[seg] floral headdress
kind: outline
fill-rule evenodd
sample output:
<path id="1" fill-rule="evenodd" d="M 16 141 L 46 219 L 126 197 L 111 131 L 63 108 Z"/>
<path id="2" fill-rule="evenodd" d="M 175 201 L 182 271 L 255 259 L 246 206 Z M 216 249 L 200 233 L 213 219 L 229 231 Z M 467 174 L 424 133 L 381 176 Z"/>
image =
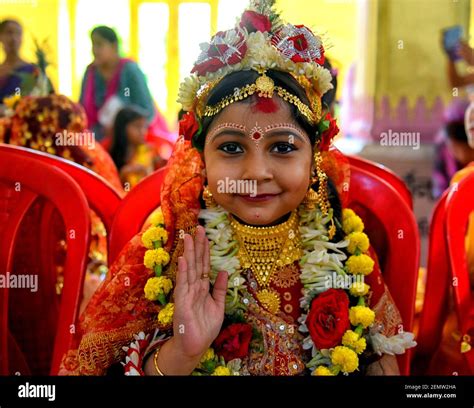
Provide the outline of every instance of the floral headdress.
<path id="1" fill-rule="evenodd" d="M 274 0 L 251 0 L 249 7 L 244 12 L 234 28 L 216 33 L 209 43 L 201 44 L 202 51 L 195 64 L 189 77 L 185 79 L 180 87 L 178 101 L 186 113 L 180 122 L 180 135 L 190 141 L 199 134 L 201 128 L 198 123 L 205 117 L 214 116 L 231 103 L 239 101 L 256 94 L 261 97 L 270 98 L 275 94 L 296 107 L 309 123 L 318 129 L 321 150 L 327 150 L 331 139 L 336 135 L 338 130 L 329 114 L 322 114 L 321 98 L 324 93 L 332 88 L 330 71 L 324 68 L 324 49 L 321 39 L 305 26 L 284 23 L 274 8 Z M 260 74 L 255 82 L 236 89 L 213 106 L 206 106 L 208 95 L 222 79 L 232 72 L 254 70 Z M 304 90 L 309 102 L 309 107 L 297 96 L 277 85 L 265 74 L 269 69 L 288 73 L 297 81 Z"/>

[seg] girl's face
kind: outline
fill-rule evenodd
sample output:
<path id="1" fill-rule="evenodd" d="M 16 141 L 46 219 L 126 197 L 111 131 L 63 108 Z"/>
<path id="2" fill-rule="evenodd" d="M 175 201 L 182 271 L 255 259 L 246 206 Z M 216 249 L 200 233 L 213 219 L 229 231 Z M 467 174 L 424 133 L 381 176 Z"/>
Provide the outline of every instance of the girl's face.
<path id="1" fill-rule="evenodd" d="M 145 138 L 147 130 L 147 122 L 145 118 L 138 118 L 127 124 L 126 128 L 127 140 L 129 144 L 135 145 L 139 145 L 144 143 Z"/>
<path id="2" fill-rule="evenodd" d="M 0 34 L 0 42 L 2 43 L 4 50 L 6 54 L 18 53 L 21 46 L 22 40 L 22 30 L 21 26 L 13 22 L 8 22 Z"/>
<path id="3" fill-rule="evenodd" d="M 110 42 L 99 35 L 93 33 L 92 38 L 92 51 L 94 56 L 94 60 L 98 65 L 102 65 L 106 63 L 115 59 L 118 54 L 117 45 Z"/>
<path id="4" fill-rule="evenodd" d="M 233 103 L 223 110 L 210 125 L 206 138 L 204 156 L 208 186 L 216 202 L 229 212 L 245 223 L 252 225 L 271 225 L 279 223 L 285 215 L 297 208 L 304 198 L 310 184 L 312 165 L 312 147 L 308 136 L 292 117 L 289 106 L 279 98 L 273 97 L 280 109 L 272 113 L 263 113 L 258 111 L 248 102 Z"/>

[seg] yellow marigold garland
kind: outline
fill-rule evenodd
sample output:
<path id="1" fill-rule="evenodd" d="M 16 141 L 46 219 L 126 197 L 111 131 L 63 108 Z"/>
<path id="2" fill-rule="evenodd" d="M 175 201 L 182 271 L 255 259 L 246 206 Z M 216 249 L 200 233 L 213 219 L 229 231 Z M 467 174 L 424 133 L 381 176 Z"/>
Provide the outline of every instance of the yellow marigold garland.
<path id="1" fill-rule="evenodd" d="M 174 303 L 169 303 L 161 309 L 158 315 L 158 319 L 159 323 L 166 326 L 171 324 L 173 322 L 174 308 Z"/>
<path id="2" fill-rule="evenodd" d="M 174 310 L 174 304 L 167 304 L 167 296 L 171 291 L 173 287 L 173 283 L 169 278 L 162 276 L 162 268 L 168 264 L 170 260 L 170 254 L 162 247 L 168 241 L 168 234 L 164 227 L 164 218 L 161 209 L 157 209 L 150 218 L 152 225 L 143 233 L 141 238 L 143 246 L 148 249 L 145 253 L 143 262 L 145 267 L 154 271 L 155 276 L 148 279 L 144 289 L 146 299 L 153 301 L 158 301 L 163 305 L 167 305 L 161 309 L 158 315 L 158 319 L 161 324 L 167 325 L 171 323 Z"/>
<path id="3" fill-rule="evenodd" d="M 331 356 L 331 362 L 344 373 L 349 373 L 353 372 L 358 369 L 359 364 L 359 360 L 356 352 L 349 348 L 344 346 L 338 346 L 333 349 Z"/>
<path id="4" fill-rule="evenodd" d="M 322 366 L 318 366 L 312 373 L 313 376 L 334 376 L 334 374 L 328 367 L 324 366 L 320 365 Z"/>
<path id="5" fill-rule="evenodd" d="M 346 374 L 356 371 L 359 367 L 359 360 L 358 355 L 364 352 L 367 347 L 367 340 L 362 336 L 365 330 L 374 322 L 375 314 L 366 304 L 365 297 L 369 292 L 370 286 L 359 280 L 353 283 L 349 289 L 349 294 L 358 299 L 357 304 L 349 309 L 349 320 L 353 328 L 346 331 L 343 336 L 341 341 L 341 345 L 329 350 L 330 363 L 329 366 L 319 365 L 312 371 L 312 375 L 321 376 L 337 375 L 340 371 Z M 345 264 L 345 270 L 349 274 L 363 278 L 373 272 L 375 262 L 367 253 L 370 247 L 370 242 L 368 236 L 363 232 L 364 228 L 364 224 L 361 218 L 351 209 L 344 209 L 342 215 L 342 228 L 346 236 L 345 238 L 348 242 L 347 250 L 350 255 Z"/>
<path id="6" fill-rule="evenodd" d="M 229 368 L 225 366 L 217 366 L 214 371 L 211 375 L 214 376 L 231 376 L 232 374 Z"/>

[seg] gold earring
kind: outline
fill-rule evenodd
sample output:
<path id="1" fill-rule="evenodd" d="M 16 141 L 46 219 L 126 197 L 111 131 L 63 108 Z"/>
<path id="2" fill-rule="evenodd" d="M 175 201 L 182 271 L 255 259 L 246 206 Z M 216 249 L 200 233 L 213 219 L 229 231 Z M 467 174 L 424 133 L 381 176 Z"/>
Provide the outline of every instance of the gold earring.
<path id="1" fill-rule="evenodd" d="M 205 186 L 203 192 L 202 196 L 206 206 L 206 208 L 215 208 L 217 205 L 212 194 L 209 189 L 208 186 Z"/>
<path id="2" fill-rule="evenodd" d="M 323 216 L 327 216 L 329 212 L 330 206 L 327 183 L 328 179 L 327 175 L 324 171 L 321 166 L 322 162 L 322 155 L 318 150 L 314 155 L 314 159 L 318 181 L 318 194 L 317 192 L 319 206 L 323 215 Z M 331 224 L 328 230 L 328 237 L 330 240 L 334 237 L 336 233 L 336 229 L 333 216 L 331 216 Z"/>
<path id="3" fill-rule="evenodd" d="M 312 185 L 316 183 L 317 179 L 314 175 L 311 179 L 311 184 L 307 192 L 303 201 L 303 202 L 305 206 L 308 210 L 312 210 L 316 208 L 316 204 L 318 203 L 318 194 L 313 190 Z"/>
<path id="4" fill-rule="evenodd" d="M 327 176 L 325 172 L 321 169 L 322 157 L 319 151 L 314 154 L 314 159 L 318 181 L 318 202 L 321 210 L 324 216 L 327 215 L 330 207 L 328 198 L 327 189 Z"/>

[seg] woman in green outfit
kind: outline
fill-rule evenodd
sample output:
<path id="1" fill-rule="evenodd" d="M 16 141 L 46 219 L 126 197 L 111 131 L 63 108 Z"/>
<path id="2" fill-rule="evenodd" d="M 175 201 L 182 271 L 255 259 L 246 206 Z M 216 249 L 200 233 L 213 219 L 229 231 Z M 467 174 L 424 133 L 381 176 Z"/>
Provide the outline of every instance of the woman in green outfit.
<path id="1" fill-rule="evenodd" d="M 89 128 L 94 131 L 97 141 L 103 140 L 112 124 L 116 113 L 123 107 L 129 105 L 138 105 L 146 112 L 148 123 L 152 121 L 156 114 L 156 110 L 143 73 L 134 61 L 120 57 L 118 49 L 118 37 L 114 30 L 105 26 L 98 26 L 91 32 L 92 48 L 94 60 L 88 67 L 83 79 L 80 101 L 86 111 L 89 123 Z"/>

